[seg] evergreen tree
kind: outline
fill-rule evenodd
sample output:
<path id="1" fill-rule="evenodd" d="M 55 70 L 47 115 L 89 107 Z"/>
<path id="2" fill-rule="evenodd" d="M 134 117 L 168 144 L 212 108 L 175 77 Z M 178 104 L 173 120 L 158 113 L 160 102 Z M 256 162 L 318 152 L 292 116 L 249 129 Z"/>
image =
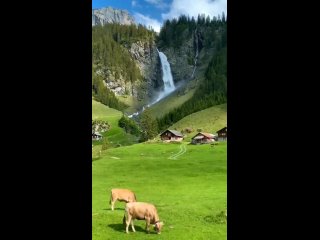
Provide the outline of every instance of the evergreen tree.
<path id="1" fill-rule="evenodd" d="M 140 125 L 142 132 L 141 141 L 146 141 L 153 138 L 157 135 L 158 131 L 158 124 L 157 120 L 153 117 L 149 109 L 147 108 L 141 115 L 140 121 Z"/>

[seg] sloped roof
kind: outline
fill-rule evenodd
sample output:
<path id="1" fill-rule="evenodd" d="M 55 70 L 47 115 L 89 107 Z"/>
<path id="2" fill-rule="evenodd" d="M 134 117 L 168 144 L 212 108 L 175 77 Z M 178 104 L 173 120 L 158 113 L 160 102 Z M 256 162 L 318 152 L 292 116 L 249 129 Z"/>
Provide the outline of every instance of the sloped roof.
<path id="1" fill-rule="evenodd" d="M 196 136 L 192 139 L 203 139 L 205 137 L 203 136 Z"/>
<path id="2" fill-rule="evenodd" d="M 209 138 L 213 138 L 214 136 L 214 134 L 208 133 L 200 132 L 201 134 Z"/>
<path id="3" fill-rule="evenodd" d="M 168 131 L 177 136 L 182 137 L 183 137 L 183 134 L 181 132 L 174 130 L 168 130 L 170 129 L 167 130 L 160 134 L 161 135 L 167 131 Z"/>
<path id="4" fill-rule="evenodd" d="M 226 131 L 227 131 L 227 127 L 225 127 L 221 129 L 216 132 L 218 133 L 225 130 Z"/>
<path id="5" fill-rule="evenodd" d="M 100 133 L 96 132 L 91 135 L 102 136 Z"/>
<path id="6" fill-rule="evenodd" d="M 201 139 L 196 136 L 202 135 L 208 138 L 212 138 L 211 139 L 216 135 L 209 133 L 200 132 L 196 134 L 192 139 Z"/>

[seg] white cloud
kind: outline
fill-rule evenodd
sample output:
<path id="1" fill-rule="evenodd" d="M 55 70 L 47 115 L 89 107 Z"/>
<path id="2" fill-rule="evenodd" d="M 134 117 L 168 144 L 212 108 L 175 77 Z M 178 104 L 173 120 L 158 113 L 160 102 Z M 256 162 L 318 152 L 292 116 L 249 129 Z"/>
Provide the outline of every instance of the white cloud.
<path id="1" fill-rule="evenodd" d="M 160 9 L 164 9 L 170 6 L 162 0 L 145 0 L 145 2 L 149 3 Z"/>
<path id="2" fill-rule="evenodd" d="M 205 14 L 206 16 L 208 15 L 211 17 L 220 15 L 220 17 L 223 11 L 227 16 L 227 0 L 196 0 L 198 1 L 192 0 L 173 0 L 172 4 L 171 4 L 169 12 L 161 14 L 163 19 L 167 19 L 178 18 L 181 14 L 197 17 L 199 13 L 200 14 Z"/>
<path id="3" fill-rule="evenodd" d="M 161 23 L 157 20 L 136 12 L 135 14 L 134 12 L 134 17 L 136 22 L 146 26 L 147 27 L 151 26 L 154 30 L 155 31 L 159 33 L 160 31 L 160 29 Z"/>
<path id="4" fill-rule="evenodd" d="M 131 3 L 133 8 L 134 7 L 137 5 L 137 1 L 133 0 Z"/>

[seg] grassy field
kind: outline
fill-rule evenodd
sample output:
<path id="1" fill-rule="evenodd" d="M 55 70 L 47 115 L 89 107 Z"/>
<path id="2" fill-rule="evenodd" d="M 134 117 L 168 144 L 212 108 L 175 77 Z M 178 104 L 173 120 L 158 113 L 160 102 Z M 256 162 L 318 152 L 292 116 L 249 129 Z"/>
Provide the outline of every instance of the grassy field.
<path id="1" fill-rule="evenodd" d="M 180 131 L 186 128 L 192 128 L 193 132 L 189 134 L 185 135 L 185 140 L 188 141 L 197 133 L 197 129 L 202 129 L 202 132 L 214 133 L 218 130 L 226 126 L 227 122 L 227 104 L 223 104 L 214 106 L 198 112 L 189 115 L 172 125 L 169 129 L 175 129 Z"/>
<path id="2" fill-rule="evenodd" d="M 220 222 L 226 219 L 218 216 L 226 209 L 227 188 L 226 167 L 227 144 L 222 142 L 214 147 L 210 145 L 198 145 L 158 143 L 142 143 L 124 147 L 109 149 L 103 152 L 101 159 L 92 162 L 92 235 L 94 240 L 119 239 L 168 239 L 172 240 L 201 239 L 206 240 L 210 239 L 221 240 L 226 240 L 226 222 Z M 147 235 L 144 230 L 145 222 L 136 220 L 135 223 L 136 233 L 132 233 L 130 227 L 130 234 L 126 234 L 121 220 L 124 214 L 124 203 L 116 202 L 114 213 L 110 209 L 109 201 L 111 188 L 128 188 L 135 191 L 138 201 L 150 202 L 156 205 L 161 220 L 165 223 L 161 235 L 157 235 L 153 230 Z M 183 153 L 175 158 L 169 158 L 180 152 Z"/>
<path id="3" fill-rule="evenodd" d="M 107 136 L 108 139 L 111 144 L 114 145 L 120 144 L 121 146 L 126 145 L 130 145 L 137 142 L 137 138 L 134 136 L 130 134 L 126 134 L 124 130 L 122 128 L 118 127 L 118 120 L 121 118 L 122 114 L 120 111 L 110 108 L 94 100 L 92 100 L 92 119 L 94 120 L 96 119 L 103 120 L 107 121 L 110 125 L 110 130 L 105 133 L 103 133 L 103 136 Z M 101 148 L 102 141 L 93 141 L 94 148 L 93 149 L 93 157 L 96 157 L 96 154 Z"/>

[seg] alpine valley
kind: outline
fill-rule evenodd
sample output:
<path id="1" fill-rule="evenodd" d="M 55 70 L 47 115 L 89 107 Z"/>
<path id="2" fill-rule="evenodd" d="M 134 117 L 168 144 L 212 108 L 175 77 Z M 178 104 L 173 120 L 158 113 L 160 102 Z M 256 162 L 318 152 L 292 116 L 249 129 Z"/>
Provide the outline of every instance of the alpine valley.
<path id="1" fill-rule="evenodd" d="M 194 17 L 184 15 L 163 21 L 159 33 L 150 27 L 138 24 L 135 19 L 127 10 L 104 7 L 92 10 L 92 240 L 117 239 L 165 239 L 169 240 L 202 239 L 226 240 L 227 235 L 227 19 L 223 12 L 216 17 L 200 14 Z M 139 201 L 155 204 L 160 219 L 164 224 L 159 237 L 153 227 L 148 235 L 145 230 L 146 221 L 135 220 L 133 224 L 137 232 L 126 232 L 124 217 L 126 203 L 116 201 L 114 211 L 109 208 L 110 190 L 115 188 L 131 189 Z M 129 1 L 130 3 L 141 4 L 170 2 L 159 0 Z M 199 0 L 200 3 L 211 3 L 215 1 Z M 174 0 L 170 3 L 177 2 L 182 4 L 186 1 Z M 119 1 L 124 4 L 129 2 Z"/>

